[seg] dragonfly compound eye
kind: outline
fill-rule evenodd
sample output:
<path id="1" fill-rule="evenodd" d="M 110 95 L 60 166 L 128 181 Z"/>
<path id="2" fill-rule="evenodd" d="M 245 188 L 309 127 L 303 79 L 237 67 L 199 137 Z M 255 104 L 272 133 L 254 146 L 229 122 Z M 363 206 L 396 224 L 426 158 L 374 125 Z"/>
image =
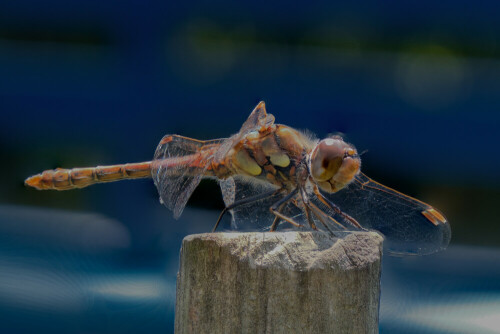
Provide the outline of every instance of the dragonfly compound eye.
<path id="1" fill-rule="evenodd" d="M 310 170 L 311 168 L 311 174 L 314 179 L 322 189 L 328 192 L 335 192 L 343 188 L 352 181 L 353 178 L 359 173 L 360 161 L 355 149 L 349 144 L 345 142 L 340 138 L 327 138 L 319 142 L 312 152 Z"/>

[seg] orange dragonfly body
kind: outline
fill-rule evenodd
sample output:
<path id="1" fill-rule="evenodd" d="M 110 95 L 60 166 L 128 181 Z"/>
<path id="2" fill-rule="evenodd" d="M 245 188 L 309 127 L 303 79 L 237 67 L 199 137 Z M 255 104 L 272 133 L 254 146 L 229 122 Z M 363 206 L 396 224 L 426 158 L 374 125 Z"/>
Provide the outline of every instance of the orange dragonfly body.
<path id="1" fill-rule="evenodd" d="M 228 138 L 203 141 L 176 135 L 167 135 L 160 141 L 153 160 L 149 162 L 82 168 L 49 170 L 26 179 L 26 185 L 42 190 L 46 189 L 63 190 L 85 187 L 92 184 L 127 179 L 152 177 L 159 192 L 161 202 L 173 211 L 175 219 L 180 216 L 189 198 L 203 177 L 218 179 L 226 206 L 215 225 L 214 231 L 227 210 L 232 214 L 232 220 L 234 227 L 249 222 L 273 231 L 284 226 L 284 221 L 295 227 L 318 229 L 334 234 L 339 231 L 373 229 L 385 235 L 388 251 L 393 254 L 429 254 L 446 248 L 451 236 L 450 227 L 445 217 L 437 210 L 425 203 L 384 186 L 361 173 L 361 160 L 354 146 L 345 142 L 338 136 L 318 140 L 290 127 L 274 123 L 274 116 L 266 112 L 264 103 L 260 101 L 238 133 Z"/>

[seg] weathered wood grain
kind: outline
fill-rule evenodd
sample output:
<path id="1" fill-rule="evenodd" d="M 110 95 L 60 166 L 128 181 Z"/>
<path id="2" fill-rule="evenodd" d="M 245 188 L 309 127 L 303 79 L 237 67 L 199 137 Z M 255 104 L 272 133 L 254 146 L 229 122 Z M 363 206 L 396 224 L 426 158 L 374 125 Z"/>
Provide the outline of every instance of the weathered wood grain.
<path id="1" fill-rule="evenodd" d="M 190 235 L 185 238 L 182 245 L 177 283 L 177 294 L 175 332 L 179 333 L 377 333 L 380 289 L 380 272 L 382 248 L 382 237 L 376 233 L 368 232 L 351 233 L 341 238 L 332 238 L 321 232 L 270 232 L 264 233 L 221 233 Z"/>

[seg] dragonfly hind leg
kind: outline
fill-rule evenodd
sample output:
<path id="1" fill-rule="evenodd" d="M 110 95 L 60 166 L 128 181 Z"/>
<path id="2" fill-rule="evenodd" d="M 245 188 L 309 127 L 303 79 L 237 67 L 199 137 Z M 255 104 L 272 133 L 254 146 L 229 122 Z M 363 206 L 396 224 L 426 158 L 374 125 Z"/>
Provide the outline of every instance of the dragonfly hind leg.
<path id="1" fill-rule="evenodd" d="M 281 221 L 280 217 L 276 216 L 275 217 L 272 224 L 270 228 L 270 232 L 274 232 Z M 287 203 L 283 203 L 279 206 L 278 211 L 279 212 L 281 212 L 284 207 L 286 204 Z"/>
<path id="2" fill-rule="evenodd" d="M 303 224 L 297 223 L 294 219 L 283 214 L 281 211 L 284 206 L 290 200 L 297 194 L 298 190 L 297 188 L 291 192 L 281 199 L 275 203 L 270 207 L 270 211 L 275 217 L 270 229 L 271 233 L 275 231 L 280 222 L 280 219 L 285 221 L 291 224 L 296 227 L 303 227 Z"/>
<path id="3" fill-rule="evenodd" d="M 305 214 L 309 224 L 312 229 L 317 231 L 319 229 L 316 226 L 312 217 L 312 213 L 310 208 L 306 205 L 304 206 L 305 210 Z"/>

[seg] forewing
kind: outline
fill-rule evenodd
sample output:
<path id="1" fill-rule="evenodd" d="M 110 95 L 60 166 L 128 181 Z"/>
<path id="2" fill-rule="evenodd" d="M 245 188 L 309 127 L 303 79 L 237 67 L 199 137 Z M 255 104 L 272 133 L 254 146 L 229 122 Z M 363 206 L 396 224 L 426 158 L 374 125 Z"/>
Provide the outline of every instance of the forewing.
<path id="1" fill-rule="evenodd" d="M 160 201 L 168 208 L 173 211 L 174 218 L 178 218 L 181 214 L 187 202 L 204 175 L 214 157 L 215 152 L 226 139 L 219 139 L 207 141 L 200 141 L 184 137 L 173 135 L 166 135 L 160 143 L 155 153 L 154 159 L 152 163 L 152 176 L 159 193 Z"/>
<path id="2" fill-rule="evenodd" d="M 385 237 L 385 245 L 390 252 L 395 255 L 406 255 L 411 254 L 418 255 L 429 254 L 446 248 L 451 238 L 451 230 L 446 218 L 438 211 L 427 204 L 382 185 L 363 174 L 359 174 L 348 187 L 334 194 L 326 195 L 332 202 L 339 206 L 341 210 L 354 218 L 365 228 L 380 231 Z"/>

